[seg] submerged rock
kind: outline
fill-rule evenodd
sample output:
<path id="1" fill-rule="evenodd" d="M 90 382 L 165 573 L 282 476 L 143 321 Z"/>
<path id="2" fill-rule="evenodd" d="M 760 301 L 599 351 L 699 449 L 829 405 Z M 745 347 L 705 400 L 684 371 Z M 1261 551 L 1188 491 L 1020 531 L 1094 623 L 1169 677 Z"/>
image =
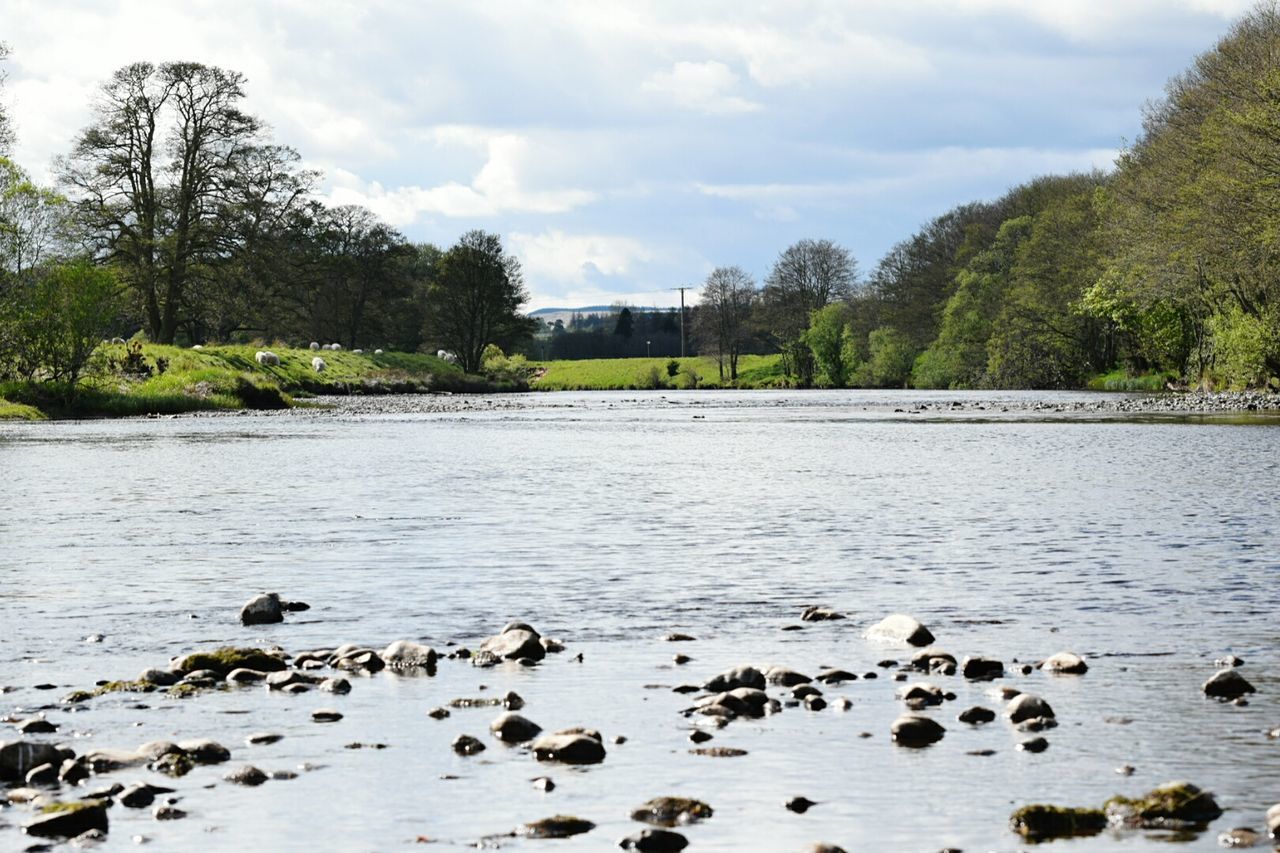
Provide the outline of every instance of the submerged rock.
<path id="1" fill-rule="evenodd" d="M 109 828 L 106 802 L 93 800 L 82 802 L 58 802 L 47 805 L 41 811 L 41 816 L 24 825 L 23 829 L 26 834 L 37 837 L 50 838 L 71 838 L 92 830 L 107 832 Z"/>
<path id="2" fill-rule="evenodd" d="M 749 754 L 745 749 L 730 747 L 703 747 L 688 750 L 690 754 L 709 757 L 740 757 Z"/>
<path id="3" fill-rule="evenodd" d="M 914 714 L 905 714 L 896 719 L 891 727 L 891 735 L 894 742 L 899 745 L 912 748 L 925 747 L 942 739 L 945 734 L 945 728 L 932 719 Z"/>
<path id="4" fill-rule="evenodd" d="M 588 734 L 565 731 L 542 737 L 532 743 L 532 750 L 538 761 L 555 761 L 572 764 L 595 764 L 604 760 L 606 753 L 598 733 L 594 738 Z"/>
<path id="5" fill-rule="evenodd" d="M 329 723 L 341 721 L 344 715 L 336 710 L 324 708 L 326 709 L 318 709 L 312 712 L 311 719 L 316 722 L 323 723 Z"/>
<path id="6" fill-rule="evenodd" d="M 194 739 L 179 742 L 178 747 L 193 761 L 199 764 L 214 764 L 226 762 L 232 757 L 229 749 L 217 742 L 210 739 Z"/>
<path id="7" fill-rule="evenodd" d="M 1226 848 L 1247 848 L 1255 846 L 1260 838 L 1259 834 L 1255 829 L 1244 827 L 1238 827 L 1219 833 L 1217 840 L 1219 846 Z"/>
<path id="8" fill-rule="evenodd" d="M 886 642 L 904 643 L 914 646 L 927 646 L 936 640 L 934 635 L 921 623 L 913 617 L 903 614 L 893 614 L 883 619 L 868 629 L 866 635 L 868 639 Z"/>
<path id="9" fill-rule="evenodd" d="M 1066 674 L 1079 675 L 1088 672 L 1088 666 L 1083 658 L 1073 652 L 1059 652 L 1039 663 L 1038 667 L 1044 671 L 1056 674 Z"/>
<path id="10" fill-rule="evenodd" d="M 452 743 L 452 749 L 460 755 L 468 756 L 476 754 L 485 750 L 485 744 L 474 737 L 466 734 L 460 734 Z"/>
<path id="11" fill-rule="evenodd" d="M 1103 809 L 1111 822 L 1121 825 L 1148 828 L 1156 828 L 1182 824 L 1205 824 L 1221 816 L 1222 812 L 1213 795 L 1188 782 L 1172 782 L 1153 789 L 1136 800 L 1118 796 L 1107 801 Z"/>
<path id="12" fill-rule="evenodd" d="M 945 692 L 935 685 L 924 682 L 918 682 L 899 689 L 899 698 L 908 703 L 916 703 L 927 706 L 943 704 Z"/>
<path id="13" fill-rule="evenodd" d="M 785 808 L 793 812 L 800 814 L 806 813 L 810 808 L 818 803 L 802 796 L 798 796 L 792 798 L 784 803 Z"/>
<path id="14" fill-rule="evenodd" d="M 595 824 L 590 821 L 572 816 L 558 815 L 552 817 L 529 823 L 522 826 L 515 831 L 514 835 L 532 838 L 565 838 L 585 833 L 595 828 Z"/>
<path id="15" fill-rule="evenodd" d="M 126 768 L 140 766 L 147 763 L 147 757 L 138 753 L 119 749 L 102 748 L 89 751 L 83 757 L 84 764 L 97 774 L 107 773 Z"/>
<path id="16" fill-rule="evenodd" d="M 154 760 L 148 765 L 149 769 L 175 778 L 184 776 L 194 768 L 194 762 L 184 753 L 178 752 L 165 754 Z"/>
<path id="17" fill-rule="evenodd" d="M 17 781 L 25 779 L 26 774 L 35 767 L 48 763 L 61 763 L 63 756 L 57 748 L 50 744 L 33 741 L 18 740 L 20 741 L 0 742 L 0 781 Z"/>
<path id="18" fill-rule="evenodd" d="M 420 668 L 430 669 L 435 667 L 439 656 L 433 648 L 415 642 L 404 640 L 400 640 L 392 643 L 383 649 L 380 656 L 388 668 L 398 670 Z"/>
<path id="19" fill-rule="evenodd" d="M 1002 677 L 1004 673 L 1003 663 L 998 660 L 983 657 L 971 656 L 965 658 L 960 668 L 961 673 L 966 679 L 977 680 L 989 680 Z"/>
<path id="20" fill-rule="evenodd" d="M 1042 698 L 1033 694 L 1022 693 L 1013 697 L 1006 707 L 1006 713 L 1012 723 L 1016 724 L 1035 717 L 1054 718 L 1055 714 L 1051 706 Z"/>
<path id="21" fill-rule="evenodd" d="M 1017 749 L 1032 753 L 1038 753 L 1043 752 L 1048 749 L 1049 743 L 1044 737 L 1034 737 L 1019 743 Z"/>
<path id="22" fill-rule="evenodd" d="M 762 690 L 766 687 L 765 677 L 759 670 L 750 666 L 741 666 L 724 672 L 714 677 L 703 685 L 703 689 L 715 693 L 730 691 L 740 687 L 744 687 Z"/>
<path id="23" fill-rule="evenodd" d="M 227 781 L 236 784 L 247 786 L 257 786 L 262 784 L 267 781 L 269 777 L 261 770 L 251 765 L 246 765 L 238 769 L 227 774 L 223 778 Z"/>
<path id="24" fill-rule="evenodd" d="M 665 829 L 645 829 L 624 838 L 620 841 L 618 846 L 624 849 L 640 851 L 644 853 L 675 853 L 684 849 L 688 844 L 688 840 L 681 834 Z"/>
<path id="25" fill-rule="evenodd" d="M 499 658 L 511 660 L 526 659 L 537 661 L 544 659 L 546 651 L 541 642 L 541 635 L 526 623 L 510 623 L 497 635 L 484 640 L 480 647 L 480 652 L 490 654 Z"/>
<path id="26" fill-rule="evenodd" d="M 284 621 L 284 607 L 277 593 L 265 593 L 255 597 L 242 606 L 239 616 L 241 622 L 244 626 L 279 623 Z"/>
<path id="27" fill-rule="evenodd" d="M 499 739 L 507 743 L 520 743 L 529 741 L 542 732 L 541 727 L 532 721 L 516 713 L 508 712 L 496 718 L 490 725 L 490 731 L 496 735 Z"/>
<path id="28" fill-rule="evenodd" d="M 209 670 L 223 678 L 233 670 L 242 668 L 264 672 L 275 672 L 284 670 L 288 667 L 284 659 L 260 649 L 226 646 L 211 651 L 193 653 L 179 659 L 173 667 L 174 671 L 183 675 L 201 670 Z"/>
<path id="29" fill-rule="evenodd" d="M 1266 821 L 1269 833 L 1275 839 L 1280 840 L 1280 803 L 1270 807 L 1266 813 Z"/>
<path id="30" fill-rule="evenodd" d="M 1202 690 L 1206 696 L 1227 699 L 1235 699 L 1247 694 L 1255 693 L 1256 689 L 1248 680 L 1235 669 L 1231 668 L 1218 671 L 1202 685 Z"/>
<path id="31" fill-rule="evenodd" d="M 980 706 L 974 706 L 960 713 L 958 716 L 959 721 L 975 725 L 991 722 L 996 718 L 995 712 L 987 708 Z"/>
<path id="32" fill-rule="evenodd" d="M 800 617 L 802 621 L 810 622 L 844 620 L 844 615 L 829 608 L 815 605 L 805 608 Z"/>
<path id="33" fill-rule="evenodd" d="M 713 809 L 708 804 L 695 799 L 680 797 L 663 796 L 654 798 L 634 810 L 631 814 L 633 820 L 661 827 L 670 827 L 698 822 L 712 817 Z"/>
<path id="34" fill-rule="evenodd" d="M 1040 841 L 1055 838 L 1075 836 L 1091 836 L 1099 833 L 1108 825 L 1107 817 L 1102 810 L 1085 808 L 1070 808 L 1048 805 L 1037 804 L 1021 807 L 1010 816 L 1010 828 L 1029 841 Z"/>
<path id="35" fill-rule="evenodd" d="M 790 687 L 811 682 L 812 678 L 789 668 L 780 666 L 775 666 L 769 668 L 764 674 L 765 679 L 768 684 Z"/>

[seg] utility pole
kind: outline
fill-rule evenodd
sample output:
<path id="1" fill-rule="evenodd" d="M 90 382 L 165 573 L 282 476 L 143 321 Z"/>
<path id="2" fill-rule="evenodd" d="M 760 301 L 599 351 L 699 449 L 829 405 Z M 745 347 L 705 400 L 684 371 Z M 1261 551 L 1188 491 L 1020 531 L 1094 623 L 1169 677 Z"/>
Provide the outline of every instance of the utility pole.
<path id="1" fill-rule="evenodd" d="M 681 297 L 680 320 L 681 346 L 681 358 L 685 357 L 686 351 L 685 318 L 685 308 L 684 297 L 685 291 L 694 288 L 688 287 L 677 287 L 670 290 L 679 290 Z"/>

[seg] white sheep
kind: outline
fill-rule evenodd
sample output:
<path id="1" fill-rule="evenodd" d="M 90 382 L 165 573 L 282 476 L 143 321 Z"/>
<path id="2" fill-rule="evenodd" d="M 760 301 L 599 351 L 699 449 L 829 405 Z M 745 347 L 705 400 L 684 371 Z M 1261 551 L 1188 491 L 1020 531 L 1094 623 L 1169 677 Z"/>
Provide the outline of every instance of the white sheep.
<path id="1" fill-rule="evenodd" d="M 441 349 L 442 350 L 438 350 L 437 357 L 447 363 L 454 364 L 458 363 L 458 359 L 456 355 L 449 351 Z"/>
<path id="2" fill-rule="evenodd" d="M 333 351 L 338 351 L 342 349 L 341 344 L 337 343 L 332 343 L 329 348 Z"/>
<path id="3" fill-rule="evenodd" d="M 258 351 L 255 355 L 255 359 L 258 364 L 266 366 L 277 366 L 281 363 L 278 355 L 269 351 Z"/>
<path id="4" fill-rule="evenodd" d="M 311 364 L 315 372 L 319 373 L 326 371 L 327 365 L 323 358 L 316 356 L 318 357 L 313 357 Z"/>
<path id="5" fill-rule="evenodd" d="M 192 346 L 192 350 L 194 350 L 198 351 L 203 349 L 203 345 L 197 344 Z"/>
<path id="6" fill-rule="evenodd" d="M 352 350 L 352 353 L 355 354 L 360 355 L 358 354 L 363 354 L 363 349 L 358 348 Z"/>
<path id="7" fill-rule="evenodd" d="M 375 349 L 374 354 L 375 355 L 380 355 L 384 353 L 383 349 L 378 348 L 380 349 Z"/>
<path id="8" fill-rule="evenodd" d="M 317 351 L 321 349 L 320 343 L 314 341 L 310 343 L 309 348 L 313 351 Z"/>

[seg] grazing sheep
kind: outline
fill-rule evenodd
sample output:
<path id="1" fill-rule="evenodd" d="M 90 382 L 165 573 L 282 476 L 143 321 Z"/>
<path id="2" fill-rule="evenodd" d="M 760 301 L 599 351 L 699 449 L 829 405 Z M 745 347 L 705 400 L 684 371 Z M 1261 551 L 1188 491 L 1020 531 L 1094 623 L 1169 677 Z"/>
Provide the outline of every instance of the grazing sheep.
<path id="1" fill-rule="evenodd" d="M 456 355 L 449 351 L 441 349 L 442 350 L 438 350 L 437 357 L 447 363 L 454 364 L 458 363 L 458 359 Z"/>
<path id="2" fill-rule="evenodd" d="M 312 358 L 312 368 L 318 373 L 326 371 L 327 365 L 323 358 L 317 356 Z"/>
<path id="3" fill-rule="evenodd" d="M 338 351 L 342 349 L 341 344 L 337 343 L 332 343 L 329 348 L 333 351 Z"/>
<path id="4" fill-rule="evenodd" d="M 363 354 L 363 349 L 358 348 L 352 350 L 353 355 L 354 354 Z"/>
<path id="5" fill-rule="evenodd" d="M 310 343 L 309 348 L 314 351 L 317 351 L 322 348 L 318 342 L 314 341 Z"/>
<path id="6" fill-rule="evenodd" d="M 269 351 L 258 351 L 255 355 L 255 359 L 258 364 L 266 366 L 276 366 L 280 365 L 280 359 L 278 355 Z"/>
<path id="7" fill-rule="evenodd" d="M 376 355 L 380 355 L 384 353 L 383 349 L 378 348 L 380 349 L 375 349 L 374 354 Z"/>
<path id="8" fill-rule="evenodd" d="M 192 346 L 193 351 L 194 350 L 202 350 L 203 346 L 199 344 L 197 344 Z"/>

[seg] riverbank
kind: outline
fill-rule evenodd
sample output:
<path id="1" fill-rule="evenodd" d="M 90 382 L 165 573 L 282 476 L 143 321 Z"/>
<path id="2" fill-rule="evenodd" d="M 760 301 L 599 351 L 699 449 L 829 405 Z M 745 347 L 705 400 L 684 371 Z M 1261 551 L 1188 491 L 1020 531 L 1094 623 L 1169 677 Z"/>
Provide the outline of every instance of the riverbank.
<path id="1" fill-rule="evenodd" d="M 0 383 L 0 420 L 29 420 L 183 414 L 205 411 L 280 410 L 306 404 L 314 395 L 418 394 L 440 392 L 490 393 L 515 389 L 515 385 L 466 374 L 456 365 L 424 353 L 373 352 L 270 347 L 276 358 L 260 364 L 255 357 L 262 347 L 250 345 L 229 345 L 190 349 L 159 345 L 106 344 L 98 349 L 88 374 L 71 394 L 65 386 L 45 383 Z M 324 368 L 318 371 L 312 360 L 321 358 Z"/>

